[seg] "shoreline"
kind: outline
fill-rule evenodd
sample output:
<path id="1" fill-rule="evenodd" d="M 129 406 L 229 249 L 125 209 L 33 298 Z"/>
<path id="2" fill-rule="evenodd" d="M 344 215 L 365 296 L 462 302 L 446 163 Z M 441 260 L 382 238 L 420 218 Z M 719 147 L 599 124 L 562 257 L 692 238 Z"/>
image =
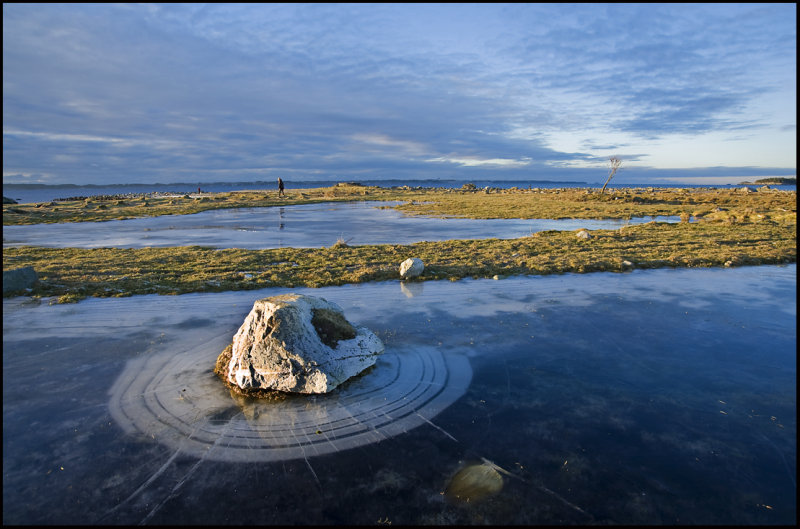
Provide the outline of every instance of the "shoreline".
<path id="1" fill-rule="evenodd" d="M 590 239 L 579 239 L 575 231 L 545 231 L 514 239 L 459 239 L 431 242 L 351 246 L 342 241 L 327 248 L 284 248 L 265 250 L 219 249 L 191 246 L 81 249 L 77 248 L 9 247 L 3 251 L 3 271 L 33 266 L 39 281 L 27 294 L 36 298 L 57 296 L 59 302 L 74 302 L 87 297 L 115 297 L 146 294 L 175 294 L 282 287 L 317 287 L 399 279 L 398 264 L 410 257 L 422 258 L 426 268 L 421 280 L 448 280 L 605 271 L 622 272 L 638 268 L 690 267 L 721 267 L 796 263 L 796 191 L 753 191 L 709 189 L 615 189 L 605 193 L 585 188 L 537 189 L 389 189 L 342 184 L 327 188 L 288 191 L 285 199 L 262 191 L 211 193 L 206 196 L 157 197 L 141 201 L 117 200 L 4 206 L 4 226 L 42 222 L 94 221 L 174 214 L 189 214 L 212 209 L 247 208 L 335 202 L 375 201 L 400 202 L 393 207 L 405 214 L 457 218 L 615 218 L 680 216 L 681 223 L 649 222 L 611 230 L 592 230 Z"/>
<path id="2" fill-rule="evenodd" d="M 173 193 L 138 195 L 131 198 L 92 198 L 24 204 L 3 204 L 3 226 L 27 224 L 69 222 L 94 222 L 166 215 L 183 215 L 218 209 L 270 207 L 314 203 L 370 200 L 404 203 L 393 207 L 409 214 L 474 218 L 590 218 L 594 219 L 669 216 L 688 214 L 695 217 L 706 216 L 718 209 L 742 208 L 762 212 L 777 211 L 796 212 L 796 191 L 769 189 L 755 190 L 748 188 L 727 189 L 709 188 L 618 188 L 602 193 L 595 188 L 479 188 L 465 186 L 461 189 L 445 188 L 416 188 L 408 187 L 384 188 L 354 184 L 339 184 L 330 187 L 286 190 L 286 197 L 279 197 L 277 191 L 240 191 L 216 193 Z"/>

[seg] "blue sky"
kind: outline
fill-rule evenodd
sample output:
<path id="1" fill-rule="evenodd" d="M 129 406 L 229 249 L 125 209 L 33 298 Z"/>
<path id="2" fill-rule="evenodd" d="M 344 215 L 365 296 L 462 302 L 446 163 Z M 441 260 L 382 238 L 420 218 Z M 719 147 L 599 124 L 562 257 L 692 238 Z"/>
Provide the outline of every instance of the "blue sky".
<path id="1" fill-rule="evenodd" d="M 287 180 L 423 179 L 428 178 L 604 181 L 608 156 L 619 155 L 625 162 L 614 182 L 734 183 L 752 177 L 796 175 L 796 4 L 243 4 L 87 4 L 3 4 L 3 183 L 66 183 L 81 184 Z"/>

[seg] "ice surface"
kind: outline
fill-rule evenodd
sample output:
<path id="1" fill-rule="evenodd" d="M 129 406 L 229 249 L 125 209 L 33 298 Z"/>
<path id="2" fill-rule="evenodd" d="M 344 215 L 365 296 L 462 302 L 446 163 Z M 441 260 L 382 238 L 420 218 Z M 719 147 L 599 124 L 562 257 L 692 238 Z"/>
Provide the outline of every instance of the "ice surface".
<path id="1" fill-rule="evenodd" d="M 471 369 L 467 359 L 457 355 L 444 355 L 435 348 L 419 347 L 386 351 L 367 374 L 350 381 L 331 394 L 315 396 L 290 396 L 285 401 L 273 402 L 244 397 L 230 392 L 208 373 L 219 351 L 204 347 L 180 353 L 173 351 L 131 361 L 111 390 L 111 414 L 126 431 L 154 435 L 158 440 L 183 453 L 215 460 L 253 462 L 303 458 L 334 452 L 376 442 L 407 431 L 428 421 L 466 392 L 471 376 Z"/>
<path id="2" fill-rule="evenodd" d="M 792 524 L 796 519 L 796 265 L 713 269 L 677 269 L 482 280 L 371 283 L 316 289 L 286 289 L 84 300 L 74 305 L 50 305 L 20 297 L 3 300 L 3 519 L 5 524 L 371 524 L 388 519 L 395 524 L 671 524 Z M 231 339 L 256 299 L 291 292 L 321 296 L 340 305 L 350 321 L 376 331 L 387 349 L 374 369 L 331 395 L 269 403 L 236 399 L 211 372 L 214 358 Z M 501 491 L 483 502 L 450 506 L 441 495 L 458 470 L 486 458 L 511 473 Z"/>
<path id="3" fill-rule="evenodd" d="M 679 217 L 647 217 L 628 220 L 551 219 L 444 219 L 429 217 L 407 216 L 397 210 L 377 208 L 388 203 L 372 202 L 312 204 L 278 207 L 213 210 L 190 215 L 173 215 L 101 222 L 65 223 L 10 226 L 3 227 L 3 247 L 27 245 L 51 247 L 119 247 L 130 248 L 198 245 L 225 248 L 261 249 L 285 247 L 329 247 L 341 239 L 352 245 L 383 244 L 404 244 L 421 241 L 433 241 L 453 239 L 518 238 L 543 230 L 612 229 L 626 225 L 650 221 L 677 222 Z"/>

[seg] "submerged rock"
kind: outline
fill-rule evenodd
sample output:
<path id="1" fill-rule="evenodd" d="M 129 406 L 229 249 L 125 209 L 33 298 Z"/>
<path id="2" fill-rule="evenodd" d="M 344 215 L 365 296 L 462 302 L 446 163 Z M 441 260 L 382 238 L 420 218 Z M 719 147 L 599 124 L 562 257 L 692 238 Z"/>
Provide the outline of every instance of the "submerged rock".
<path id="1" fill-rule="evenodd" d="M 260 390 L 274 390 L 296 393 L 326 393 L 374 364 L 384 347 L 380 339 L 367 328 L 354 326 L 346 320 L 339 306 L 322 298 L 293 294 L 258 299 L 233 339 L 232 345 L 219 356 L 215 370 L 230 386 L 244 393 L 256 393 Z"/>
<path id="2" fill-rule="evenodd" d="M 451 501 L 473 503 L 497 494 L 502 490 L 504 483 L 496 465 L 485 462 L 481 464 L 472 464 L 464 467 L 455 474 L 447 486 L 444 492 L 445 497 Z"/>
<path id="3" fill-rule="evenodd" d="M 401 263 L 399 271 L 401 278 L 414 278 L 420 276 L 424 270 L 424 264 L 422 260 L 418 258 L 409 258 Z"/>

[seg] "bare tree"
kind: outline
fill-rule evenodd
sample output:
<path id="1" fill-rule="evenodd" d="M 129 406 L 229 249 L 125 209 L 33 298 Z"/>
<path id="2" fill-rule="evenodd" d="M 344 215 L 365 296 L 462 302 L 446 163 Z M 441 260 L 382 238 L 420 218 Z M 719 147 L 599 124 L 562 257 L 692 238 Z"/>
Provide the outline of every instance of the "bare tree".
<path id="1" fill-rule="evenodd" d="M 610 157 L 609 158 L 609 175 L 606 181 L 601 190 L 601 194 L 605 192 L 606 187 L 612 178 L 619 169 L 622 163 L 622 159 L 615 155 Z"/>

